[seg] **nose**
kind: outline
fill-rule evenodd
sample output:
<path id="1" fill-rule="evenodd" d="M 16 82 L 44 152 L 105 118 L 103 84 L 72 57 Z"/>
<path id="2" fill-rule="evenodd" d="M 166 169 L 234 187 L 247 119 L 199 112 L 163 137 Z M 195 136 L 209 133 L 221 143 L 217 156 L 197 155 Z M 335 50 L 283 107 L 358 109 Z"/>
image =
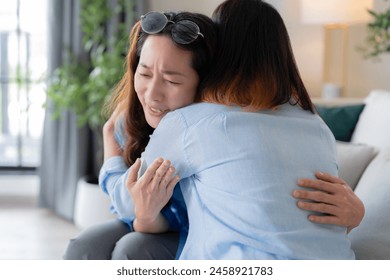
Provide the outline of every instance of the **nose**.
<path id="1" fill-rule="evenodd" d="M 147 88 L 145 94 L 146 99 L 153 102 L 158 102 L 162 101 L 163 97 L 162 91 L 161 88 L 162 88 L 160 83 L 156 78 L 152 78 L 154 79 L 151 79 Z"/>

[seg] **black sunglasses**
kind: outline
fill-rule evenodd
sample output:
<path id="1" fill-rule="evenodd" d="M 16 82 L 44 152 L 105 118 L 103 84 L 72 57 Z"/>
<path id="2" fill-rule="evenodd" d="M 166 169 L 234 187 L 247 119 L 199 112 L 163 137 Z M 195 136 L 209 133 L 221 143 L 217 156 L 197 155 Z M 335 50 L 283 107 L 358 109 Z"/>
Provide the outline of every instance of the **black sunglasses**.
<path id="1" fill-rule="evenodd" d="M 168 23 L 175 24 L 171 31 L 172 38 L 176 43 L 181 44 L 189 44 L 195 41 L 199 36 L 204 37 L 200 30 L 199 26 L 191 20 L 182 20 L 175 22 L 169 20 L 165 14 L 160 12 L 153 11 L 141 16 L 141 26 L 143 31 L 148 34 L 156 34 L 162 31 L 166 27 Z"/>

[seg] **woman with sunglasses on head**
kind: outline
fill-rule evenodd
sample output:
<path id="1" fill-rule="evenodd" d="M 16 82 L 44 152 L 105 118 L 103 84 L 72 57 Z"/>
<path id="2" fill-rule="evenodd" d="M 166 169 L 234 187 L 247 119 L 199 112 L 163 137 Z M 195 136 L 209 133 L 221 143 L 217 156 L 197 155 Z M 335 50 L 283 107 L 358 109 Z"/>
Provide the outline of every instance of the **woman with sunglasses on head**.
<path id="1" fill-rule="evenodd" d="M 170 251 L 166 249 L 169 242 L 172 248 L 176 246 L 171 245 L 175 243 L 175 234 L 170 233 L 166 234 L 152 235 L 137 233 L 133 233 L 126 235 L 127 242 L 118 242 L 115 249 L 117 252 L 119 245 L 127 244 L 127 246 L 122 246 L 124 253 L 126 253 L 127 257 L 136 259 L 141 258 L 159 259 L 164 258 L 172 258 L 172 252 L 168 252 Z M 119 232 L 118 237 L 125 232 L 125 230 L 121 231 L 117 227 L 113 222 L 106 225 L 106 226 L 102 225 L 98 227 L 94 227 L 94 231 L 88 231 L 96 234 L 92 235 L 96 238 L 95 239 L 90 236 L 81 240 L 78 238 L 79 243 L 84 243 L 84 245 L 89 243 L 91 248 L 93 243 L 99 243 L 103 242 L 98 240 L 104 240 L 104 232 Z M 322 175 L 322 179 L 326 181 L 318 181 L 313 180 L 306 184 L 307 187 L 314 186 L 321 190 L 324 184 L 328 190 L 333 187 L 335 183 L 341 184 L 340 179 L 326 175 Z M 105 128 L 105 153 L 109 152 L 108 153 L 107 157 L 114 156 L 118 152 L 117 145 L 115 140 L 112 136 L 112 128 L 111 132 Z M 165 208 L 163 211 L 166 211 L 165 215 L 170 211 L 176 215 L 179 213 L 183 214 L 185 211 L 185 207 L 180 206 L 182 201 L 180 202 L 181 198 L 180 195 L 175 197 L 175 193 L 174 196 L 168 204 L 170 206 Z M 145 16 L 143 22 L 143 28 L 144 28 L 143 32 L 150 34 L 155 34 L 157 30 L 151 30 L 157 26 L 155 26 L 155 21 L 162 23 L 164 30 L 165 24 L 169 23 L 165 19 L 161 20 L 158 13 L 152 13 L 148 16 L 154 15 L 152 16 L 157 17 L 157 19 L 153 18 L 152 24 L 152 28 L 149 26 L 150 22 L 146 20 L 148 15 Z M 335 219 L 337 220 L 331 220 L 327 223 L 340 223 L 339 218 L 341 217 L 344 223 L 348 223 L 348 225 L 352 225 L 353 221 L 351 221 L 355 215 L 351 215 L 354 213 L 344 213 Z M 163 117 L 161 115 L 153 120 L 153 116 L 148 116 L 148 109 L 145 110 L 147 120 L 153 124 L 150 124 L 154 127 L 158 124 L 159 120 Z M 133 59 L 129 51 L 128 63 L 129 65 L 134 64 L 130 69 L 137 69 L 138 63 L 137 59 Z M 150 172 L 149 178 L 155 178 L 157 176 L 153 176 L 155 172 L 160 165 L 160 163 L 156 163 L 152 164 L 151 168 L 149 168 Z M 129 76 L 122 81 L 122 86 L 128 85 L 129 80 L 131 81 L 135 73 L 130 70 L 128 74 Z M 149 74 L 142 71 L 139 71 L 140 76 L 138 76 L 138 79 L 142 79 L 146 78 L 149 79 Z M 358 205 L 359 207 L 359 203 L 353 200 L 353 195 L 348 197 L 348 202 L 352 204 L 353 206 Z M 204 39 L 204 34 L 199 32 L 201 31 L 196 29 L 195 30 L 192 37 L 202 36 Z M 108 123 L 111 125 L 105 127 L 113 127 L 114 120 L 116 119 L 116 114 L 113 115 Z M 130 188 L 131 189 L 134 202 L 136 205 L 135 197 L 137 197 L 136 191 L 136 187 Z M 145 207 L 149 209 L 146 213 L 158 203 L 152 202 L 154 203 L 147 203 Z M 178 219 L 182 222 L 182 228 L 186 229 L 186 218 Z M 129 215 L 127 216 L 135 217 L 128 213 L 133 213 L 131 208 L 126 211 L 122 211 L 125 213 L 124 216 Z M 102 178 L 106 178 L 108 181 L 113 179 L 114 175 L 109 175 L 105 174 Z M 159 178 L 165 175 L 164 170 L 169 170 L 169 164 L 165 169 L 163 168 L 158 171 L 163 173 Z M 117 141 L 123 144 L 120 146 L 124 147 L 123 143 L 123 139 L 127 137 L 117 137 Z M 116 170 L 117 174 L 124 173 L 126 169 L 126 166 L 120 170 Z M 154 197 L 159 197 L 157 192 L 150 192 L 149 196 Z M 169 198 L 169 195 L 165 195 L 163 199 L 159 201 L 164 201 L 162 204 L 166 203 L 164 199 Z M 118 103 L 124 98 L 118 98 L 114 105 Z M 134 205 L 131 203 L 125 204 L 130 208 Z M 117 197 L 124 196 L 126 197 L 126 194 L 117 194 Z M 140 70 L 141 69 L 148 71 L 145 66 L 141 66 Z M 132 119 L 139 118 L 140 113 L 139 115 L 134 115 Z M 309 203 L 307 207 L 310 209 L 314 205 Z M 327 198 L 327 200 L 334 201 L 336 198 Z M 343 193 L 334 196 L 338 199 Z M 323 219 L 320 216 L 314 215 L 315 218 Z M 135 96 L 134 89 L 129 91 Z M 134 177 L 127 181 L 131 184 Z M 149 190 L 148 186 L 144 186 L 144 190 Z M 321 198 L 317 198 L 316 199 L 321 202 L 324 200 Z M 303 192 L 304 196 L 311 192 Z M 132 151 L 131 147 L 130 149 L 127 149 L 127 152 Z M 310 196 L 307 198 L 315 198 L 315 197 Z M 156 107 L 151 110 L 156 111 Z M 116 222 L 117 226 L 121 222 Z M 104 226 L 105 231 L 101 230 Z M 133 163 L 134 161 L 136 157 L 133 157 Z M 127 172 L 126 175 L 121 178 L 127 177 Z M 144 135 L 148 136 L 149 132 Z M 123 186 L 122 191 L 126 188 Z M 156 209 L 160 208 L 161 210 L 161 203 L 160 206 Z M 133 242 L 129 240 L 137 240 Z M 117 190 L 121 189 L 118 186 Z M 137 73 L 135 78 L 137 80 Z M 325 221 L 320 220 L 321 223 Z M 132 110 L 136 112 L 138 110 Z M 326 182 L 327 179 L 330 182 Z M 174 206 L 176 203 L 176 209 Z M 343 206 L 342 208 L 348 208 Z M 153 213 L 158 213 L 159 211 L 155 212 Z M 123 134 L 122 132 L 118 134 Z M 110 151 L 112 151 L 110 156 Z M 179 188 L 176 188 L 175 190 L 175 191 Z M 311 210 L 316 210 L 315 208 Z M 362 219 L 360 218 L 358 222 Z M 79 256 L 75 258 L 80 258 Z M 137 164 L 134 166 L 137 167 Z M 184 235 L 185 235 L 185 230 L 184 231 Z M 139 90 L 140 92 L 143 90 Z M 106 166 L 109 164 L 105 164 Z M 123 149 L 126 150 L 126 148 Z M 161 184 L 158 185 L 161 186 Z M 86 234 L 83 235 L 86 236 Z M 114 247 L 114 245 L 111 246 Z"/>
<path id="2" fill-rule="evenodd" d="M 316 170 L 322 170 L 337 175 L 337 163 L 334 138 L 329 129 L 315 112 L 295 62 L 286 28 L 278 12 L 271 5 L 259 0 L 227 0 L 220 5 L 213 16 L 218 28 L 218 46 L 213 64 L 202 85 L 202 102 L 178 109 L 165 115 L 154 132 L 142 156 L 143 165 L 148 166 L 159 156 L 170 160 L 180 176 L 180 187 L 186 203 L 189 221 L 189 234 L 179 259 L 355 259 L 345 227 L 311 223 L 297 207 L 292 197 L 298 177 L 312 177 Z M 140 218 L 136 215 L 134 227 L 137 232 L 157 232 L 167 230 L 152 218 Z M 141 166 L 137 160 L 126 184 L 130 190 L 137 185 L 136 177 L 131 175 Z M 138 97 L 143 98 L 135 82 L 135 87 Z"/>
<path id="3" fill-rule="evenodd" d="M 168 161 L 156 160 L 147 171 L 154 176 L 152 180 L 145 175 L 143 182 L 154 189 L 152 190 L 144 188 L 133 191 L 130 196 L 125 184 L 129 167 L 140 157 L 149 140 L 149 136 L 160 120 L 167 112 L 190 104 L 199 99 L 198 85 L 200 80 L 204 78 L 212 60 L 216 44 L 216 29 L 210 18 L 200 14 L 186 12 L 170 13 L 151 12 L 145 15 L 132 29 L 130 36 L 130 47 L 128 52 L 126 73 L 117 87 L 112 106 L 115 110 L 103 128 L 104 144 L 104 164 L 99 175 L 99 183 L 104 191 L 110 195 L 114 212 L 118 214 L 119 219 L 102 223 L 86 229 L 70 242 L 64 256 L 65 259 L 174 259 L 178 249 L 179 238 L 185 241 L 188 223 L 187 215 L 180 188 L 174 188 L 179 178 L 174 175 L 174 169 Z M 133 231 L 133 221 L 136 214 L 139 220 L 144 216 L 155 216 L 158 223 L 167 233 L 159 234 L 144 234 Z M 153 80 L 153 88 L 148 88 L 148 93 L 138 98 L 135 90 L 139 91 Z M 114 136 L 115 124 L 117 127 L 116 140 Z"/>

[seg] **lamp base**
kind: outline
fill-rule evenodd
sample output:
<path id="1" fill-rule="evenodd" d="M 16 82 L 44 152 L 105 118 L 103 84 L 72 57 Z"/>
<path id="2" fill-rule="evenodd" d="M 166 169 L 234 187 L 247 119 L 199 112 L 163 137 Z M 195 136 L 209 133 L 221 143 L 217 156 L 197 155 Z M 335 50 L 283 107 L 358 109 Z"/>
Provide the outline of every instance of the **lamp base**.
<path id="1" fill-rule="evenodd" d="M 327 83 L 323 85 L 322 96 L 323 99 L 333 99 L 341 97 L 341 87 L 335 84 L 329 83 Z"/>

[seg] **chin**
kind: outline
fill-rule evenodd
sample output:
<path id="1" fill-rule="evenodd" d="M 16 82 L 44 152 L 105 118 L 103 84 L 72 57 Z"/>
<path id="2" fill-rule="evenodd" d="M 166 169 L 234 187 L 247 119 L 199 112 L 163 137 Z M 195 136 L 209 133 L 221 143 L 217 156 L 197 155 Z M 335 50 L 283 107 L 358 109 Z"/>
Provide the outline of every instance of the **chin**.
<path id="1" fill-rule="evenodd" d="M 155 129 L 158 125 L 160 121 L 161 120 L 156 120 L 152 118 L 148 118 L 147 121 L 147 122 L 149 125 L 150 126 Z"/>

